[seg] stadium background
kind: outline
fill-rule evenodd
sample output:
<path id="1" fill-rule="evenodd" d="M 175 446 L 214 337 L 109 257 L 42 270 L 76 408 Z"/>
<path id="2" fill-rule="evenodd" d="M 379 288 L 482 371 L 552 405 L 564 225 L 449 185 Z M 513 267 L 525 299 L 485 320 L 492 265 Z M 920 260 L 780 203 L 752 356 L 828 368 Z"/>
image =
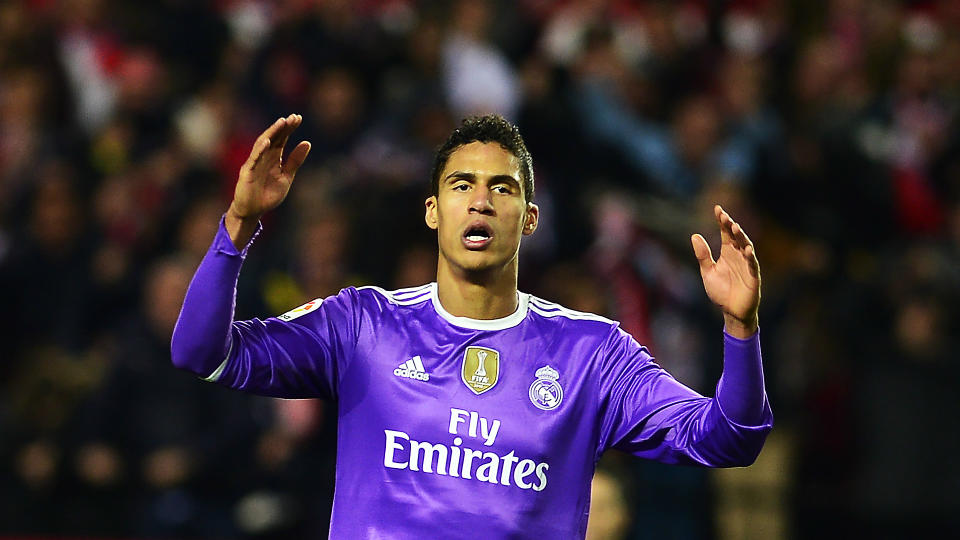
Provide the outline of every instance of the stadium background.
<path id="1" fill-rule="evenodd" d="M 266 317 L 353 284 L 416 285 L 434 279 L 436 242 L 421 220 L 432 150 L 462 116 L 492 110 L 518 122 L 534 157 L 542 229 L 522 247 L 521 288 L 574 308 L 616 317 L 683 382 L 710 394 L 720 370 L 719 316 L 706 302 L 688 239 L 692 231 L 716 233 L 709 206 L 720 201 L 745 228 L 757 244 L 764 280 L 761 316 L 767 384 L 778 422 L 758 463 L 749 469 L 714 471 L 662 466 L 609 456 L 592 521 L 628 538 L 711 538 L 924 537 L 960 526 L 960 373 L 958 361 L 960 274 L 960 2 L 876 0 L 588 1 L 241 0 L 195 1 L 28 0 L 0 6 L 0 537 L 251 538 L 324 537 L 332 488 L 334 411 L 328 403 L 254 398 L 200 383 L 169 364 L 168 342 L 184 290 L 229 200 L 237 171 L 258 132 L 280 115 L 301 112 L 305 121 L 295 138 L 312 140 L 313 150 L 285 204 L 270 216 L 240 278 L 238 317 Z"/>

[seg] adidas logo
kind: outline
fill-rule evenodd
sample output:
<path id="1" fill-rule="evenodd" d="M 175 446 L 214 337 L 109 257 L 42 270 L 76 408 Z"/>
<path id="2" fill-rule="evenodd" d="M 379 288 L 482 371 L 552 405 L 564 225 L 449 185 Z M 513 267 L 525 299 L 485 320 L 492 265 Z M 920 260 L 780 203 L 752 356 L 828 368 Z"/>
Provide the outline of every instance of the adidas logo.
<path id="1" fill-rule="evenodd" d="M 414 379 L 422 381 L 428 381 L 430 377 L 426 372 L 421 359 L 419 355 L 399 365 L 393 372 L 396 376 Z"/>

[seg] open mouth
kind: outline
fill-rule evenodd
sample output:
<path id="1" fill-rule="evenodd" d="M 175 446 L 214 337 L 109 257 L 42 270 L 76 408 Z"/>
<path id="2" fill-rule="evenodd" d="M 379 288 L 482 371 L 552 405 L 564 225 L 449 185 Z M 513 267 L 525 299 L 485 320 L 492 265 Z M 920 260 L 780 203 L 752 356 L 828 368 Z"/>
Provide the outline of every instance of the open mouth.
<path id="1" fill-rule="evenodd" d="M 467 249 L 476 250 L 485 248 L 489 244 L 492 239 L 493 233 L 491 228 L 485 222 L 475 222 L 466 228 L 463 234 L 463 242 Z"/>

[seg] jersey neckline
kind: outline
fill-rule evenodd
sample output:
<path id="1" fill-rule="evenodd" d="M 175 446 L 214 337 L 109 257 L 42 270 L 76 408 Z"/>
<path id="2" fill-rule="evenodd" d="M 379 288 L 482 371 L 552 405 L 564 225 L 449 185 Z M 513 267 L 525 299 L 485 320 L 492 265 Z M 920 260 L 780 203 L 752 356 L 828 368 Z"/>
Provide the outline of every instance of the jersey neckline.
<path id="1" fill-rule="evenodd" d="M 501 330 L 511 328 L 518 325 L 526 317 L 529 303 L 529 294 L 517 291 L 518 301 L 518 306 L 515 312 L 503 318 L 484 320 L 455 316 L 446 311 L 440 303 L 437 291 L 437 283 L 433 281 L 430 285 L 430 298 L 436 313 L 443 319 L 455 326 L 475 330 Z"/>

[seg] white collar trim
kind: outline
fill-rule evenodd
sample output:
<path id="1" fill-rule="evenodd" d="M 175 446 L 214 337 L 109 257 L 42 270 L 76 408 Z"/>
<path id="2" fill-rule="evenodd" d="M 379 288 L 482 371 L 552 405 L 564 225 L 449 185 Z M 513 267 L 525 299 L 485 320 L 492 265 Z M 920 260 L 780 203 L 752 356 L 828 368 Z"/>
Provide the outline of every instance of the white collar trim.
<path id="1" fill-rule="evenodd" d="M 446 311 L 440 303 L 437 291 L 437 282 L 432 282 L 430 290 L 430 297 L 435 310 L 439 316 L 451 324 L 463 328 L 477 330 L 501 330 L 511 328 L 518 325 L 527 315 L 529 301 L 529 294 L 518 291 L 518 306 L 515 312 L 503 318 L 486 320 L 455 316 Z"/>

